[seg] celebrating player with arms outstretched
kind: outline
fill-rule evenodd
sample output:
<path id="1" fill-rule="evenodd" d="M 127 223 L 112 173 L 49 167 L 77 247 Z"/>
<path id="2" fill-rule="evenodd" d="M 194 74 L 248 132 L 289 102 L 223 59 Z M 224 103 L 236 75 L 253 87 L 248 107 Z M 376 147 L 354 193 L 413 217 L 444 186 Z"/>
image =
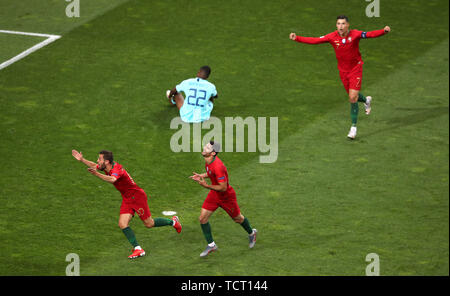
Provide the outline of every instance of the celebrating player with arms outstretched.
<path id="1" fill-rule="evenodd" d="M 202 206 L 201 213 L 199 219 L 203 233 L 208 244 L 206 248 L 199 256 L 205 257 L 210 253 L 218 249 L 213 239 L 209 222 L 210 217 L 218 207 L 223 208 L 232 219 L 243 227 L 249 235 L 249 247 L 253 248 L 255 244 L 257 231 L 256 229 L 252 229 L 247 218 L 243 216 L 237 203 L 236 194 L 233 188 L 229 184 L 227 169 L 221 160 L 217 156 L 220 150 L 219 144 L 212 141 L 204 146 L 202 154 L 205 160 L 206 173 L 202 174 L 193 173 L 192 179 L 205 188 L 210 190 L 208 195 Z M 211 182 L 209 185 L 203 178 L 209 178 Z"/>
<path id="2" fill-rule="evenodd" d="M 166 226 L 173 226 L 179 234 L 182 228 L 177 216 L 173 216 L 172 219 L 162 218 L 158 218 L 152 219 L 147 200 L 147 195 L 133 180 L 124 168 L 119 164 L 113 161 L 113 156 L 112 152 L 104 150 L 99 152 L 97 163 L 86 160 L 80 152 L 72 149 L 72 154 L 75 159 L 83 163 L 87 166 L 90 173 L 105 181 L 114 185 L 117 190 L 121 193 L 123 199 L 120 209 L 119 222 L 119 226 L 130 243 L 134 247 L 133 252 L 128 258 L 132 259 L 146 255 L 145 251 L 140 247 L 133 232 L 129 226 L 129 223 L 136 212 L 147 228 Z M 105 172 L 105 174 L 100 173 L 98 170 Z"/>
<path id="3" fill-rule="evenodd" d="M 360 92 L 362 81 L 362 67 L 363 63 L 359 49 L 359 43 L 360 39 L 373 38 L 378 37 L 390 32 L 390 27 L 386 26 L 384 29 L 373 31 L 365 32 L 357 30 L 349 30 L 349 22 L 346 16 L 342 15 L 337 17 L 337 21 L 336 26 L 338 30 L 319 38 L 298 36 L 294 33 L 290 33 L 290 39 L 302 43 L 312 44 L 329 43 L 333 46 L 335 51 L 341 80 L 348 94 L 351 107 L 351 117 L 352 125 L 347 138 L 354 139 L 356 136 L 357 128 L 356 128 L 358 112 L 358 102 L 363 102 L 365 105 L 365 110 L 366 114 L 370 114 L 371 110 L 371 104 L 372 98 L 369 96 L 365 97 Z"/>

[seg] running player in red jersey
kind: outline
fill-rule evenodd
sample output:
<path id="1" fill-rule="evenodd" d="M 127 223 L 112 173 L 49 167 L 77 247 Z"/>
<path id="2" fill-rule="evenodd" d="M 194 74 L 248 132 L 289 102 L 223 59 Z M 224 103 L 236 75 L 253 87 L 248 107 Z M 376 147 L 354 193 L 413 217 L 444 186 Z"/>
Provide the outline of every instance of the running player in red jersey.
<path id="1" fill-rule="evenodd" d="M 257 230 L 251 227 L 248 219 L 243 216 L 237 203 L 236 194 L 233 188 L 229 184 L 227 169 L 221 160 L 217 156 L 220 150 L 220 145 L 212 141 L 204 146 L 202 154 L 205 160 L 206 173 L 202 174 L 193 173 L 192 179 L 205 188 L 210 189 L 210 191 L 202 206 L 201 213 L 199 219 L 203 233 L 208 244 L 206 248 L 200 255 L 200 257 L 205 257 L 210 253 L 218 249 L 213 239 L 209 222 L 210 217 L 219 206 L 227 212 L 227 213 L 235 222 L 240 224 L 244 228 L 248 234 L 249 242 L 249 249 L 255 246 Z M 209 178 L 211 182 L 210 186 L 203 178 Z"/>
<path id="2" fill-rule="evenodd" d="M 356 136 L 357 129 L 356 127 L 359 107 L 357 102 L 363 102 L 365 106 L 365 111 L 367 115 L 371 113 L 371 104 L 372 98 L 369 96 L 366 97 L 359 92 L 361 88 L 362 80 L 363 63 L 359 49 L 359 43 L 360 39 L 373 38 L 378 37 L 390 32 L 390 27 L 386 26 L 384 29 L 373 31 L 365 32 L 357 30 L 349 30 L 349 24 L 347 16 L 342 15 L 337 17 L 337 22 L 336 24 L 337 30 L 320 38 L 312 37 L 306 37 L 298 36 L 294 33 L 290 33 L 290 39 L 302 43 L 312 44 L 329 43 L 332 45 L 335 51 L 341 80 L 348 94 L 351 107 L 351 117 L 352 125 L 347 138 L 354 139 Z"/>
<path id="3" fill-rule="evenodd" d="M 152 219 L 147 200 L 147 196 L 143 189 L 138 186 L 123 167 L 119 164 L 113 161 L 113 156 L 112 152 L 105 150 L 99 152 L 97 163 L 86 160 L 80 152 L 72 149 L 72 154 L 74 158 L 88 166 L 88 171 L 92 174 L 105 181 L 114 185 L 117 190 L 121 193 L 123 200 L 120 208 L 119 221 L 119 226 L 130 243 L 133 247 L 133 252 L 128 258 L 132 259 L 146 255 L 145 251 L 140 247 L 133 232 L 129 226 L 129 223 L 136 212 L 147 228 L 166 226 L 173 226 L 179 234 L 181 231 L 182 227 L 177 216 L 173 216 L 172 219 L 162 218 L 158 218 Z M 98 172 L 102 170 L 105 174 Z"/>

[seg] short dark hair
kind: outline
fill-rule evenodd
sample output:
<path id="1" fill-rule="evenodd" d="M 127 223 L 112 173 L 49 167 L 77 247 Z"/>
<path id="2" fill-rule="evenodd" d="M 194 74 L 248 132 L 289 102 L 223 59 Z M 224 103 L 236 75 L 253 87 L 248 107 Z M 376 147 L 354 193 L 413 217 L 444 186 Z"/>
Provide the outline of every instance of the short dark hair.
<path id="1" fill-rule="evenodd" d="M 337 15 L 337 20 L 341 19 L 345 19 L 347 23 L 348 21 L 349 23 L 349 20 L 347 16 L 343 15 L 339 15 L 338 17 Z"/>
<path id="2" fill-rule="evenodd" d="M 111 165 L 113 162 L 113 153 L 111 151 L 105 150 L 103 150 L 99 152 L 99 154 L 103 155 L 103 159 L 106 160 L 108 160 Z"/>
<path id="3" fill-rule="evenodd" d="M 218 143 L 213 142 L 215 141 L 210 141 L 210 143 L 213 149 L 213 152 L 217 153 L 215 154 L 217 155 L 219 154 L 220 146 L 220 144 Z"/>
<path id="4" fill-rule="evenodd" d="M 208 66 L 202 66 L 200 69 L 200 71 L 204 74 L 205 78 L 208 78 L 211 72 L 211 68 Z"/>

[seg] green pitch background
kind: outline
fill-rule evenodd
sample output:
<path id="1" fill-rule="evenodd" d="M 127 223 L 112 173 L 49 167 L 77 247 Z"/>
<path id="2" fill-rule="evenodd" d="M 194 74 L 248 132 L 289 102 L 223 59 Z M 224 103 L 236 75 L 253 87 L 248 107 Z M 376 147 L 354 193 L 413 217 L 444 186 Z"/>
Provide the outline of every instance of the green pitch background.
<path id="1" fill-rule="evenodd" d="M 380 18 L 369 18 L 364 14 L 368 3 L 362 0 L 330 1 L 97 1 L 81 1 L 81 18 L 65 17 L 65 1 L 0 1 L 0 29 L 62 35 L 61 39 L 0 71 L 0 151 L 2 167 L 0 181 L 0 275 L 65 275 L 67 253 L 80 255 L 81 275 L 364 275 L 367 264 L 364 257 L 371 252 L 380 255 L 380 275 L 449 275 L 449 60 L 448 1 L 381 1 Z M 175 153 L 170 150 L 170 121 L 178 114 L 164 99 L 165 90 L 190 77 L 205 63 L 213 69 L 210 79 L 216 85 L 220 95 L 213 112 L 215 117 L 279 117 L 279 157 L 274 164 L 259 164 L 259 153 L 222 153 L 221 157 L 226 164 L 243 213 L 260 232 L 255 249 L 248 250 L 247 234 L 220 209 L 211 218 L 213 234 L 220 250 L 205 259 L 198 258 L 205 245 L 198 221 L 200 208 L 207 192 L 187 178 L 194 171 L 202 171 L 204 163 L 199 153 Z M 100 149 L 112 150 L 134 179 L 150 196 L 150 208 L 154 217 L 160 217 L 163 210 L 176 210 L 183 224 L 183 232 L 179 235 L 171 228 L 146 229 L 137 218 L 130 225 L 149 256 L 129 262 L 130 246 L 117 225 L 121 197 L 114 187 L 93 177 L 71 157 L 71 149 L 81 150 L 86 158 L 95 161 Z M 339 79 L 333 48 L 327 44 L 312 46 L 292 42 L 287 38 L 290 32 L 310 36 L 321 36 L 334 30 L 337 14 L 348 14 L 352 28 L 371 31 L 390 25 L 393 32 L 378 39 L 362 40 L 360 46 L 365 64 L 362 92 L 374 98 L 372 115 L 365 116 L 361 104 L 357 140 L 349 141 L 345 138 L 350 126 L 348 99 Z M 0 34 L 0 63 L 34 44 L 27 38 Z"/>

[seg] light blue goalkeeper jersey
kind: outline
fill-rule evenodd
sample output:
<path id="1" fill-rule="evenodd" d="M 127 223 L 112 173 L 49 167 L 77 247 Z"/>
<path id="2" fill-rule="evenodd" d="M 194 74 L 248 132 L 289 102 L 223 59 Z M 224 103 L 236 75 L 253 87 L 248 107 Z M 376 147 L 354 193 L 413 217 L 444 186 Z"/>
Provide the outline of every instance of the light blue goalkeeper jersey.
<path id="1" fill-rule="evenodd" d="M 211 83 L 206 80 L 205 80 L 198 77 L 185 80 L 176 86 L 177 92 L 185 92 L 185 98 L 184 103 L 180 110 L 180 116 L 183 121 L 191 123 L 201 122 L 209 119 L 211 112 L 213 108 L 213 104 L 209 99 L 217 95 L 217 91 L 215 85 Z"/>

